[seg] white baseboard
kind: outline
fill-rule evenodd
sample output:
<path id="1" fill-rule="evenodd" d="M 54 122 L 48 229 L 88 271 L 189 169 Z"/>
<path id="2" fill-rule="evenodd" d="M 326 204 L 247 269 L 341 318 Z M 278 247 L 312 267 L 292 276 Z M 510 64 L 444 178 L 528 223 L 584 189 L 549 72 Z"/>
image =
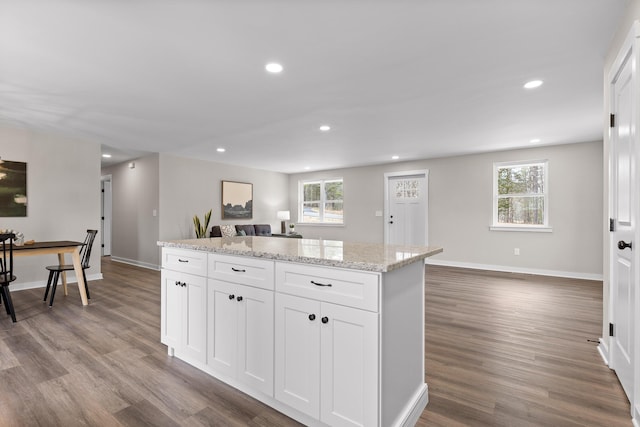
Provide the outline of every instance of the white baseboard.
<path id="1" fill-rule="evenodd" d="M 609 351 L 608 346 L 605 342 L 603 338 L 599 338 L 599 344 L 597 347 L 598 352 L 606 365 L 609 366 Z"/>
<path id="2" fill-rule="evenodd" d="M 12 292 L 16 291 L 29 289 L 42 288 L 46 287 L 47 279 L 43 279 L 45 280 L 12 284 L 10 289 Z M 87 281 L 99 280 L 103 279 L 102 273 L 97 273 L 93 274 L 87 275 Z M 67 272 L 67 283 L 78 283 L 74 273 Z M 43 275 L 48 276 L 43 273 Z"/>
<path id="3" fill-rule="evenodd" d="M 160 270 L 160 266 L 158 265 L 130 259 L 118 257 L 111 255 L 111 260 L 117 262 L 123 263 L 136 266 L 145 268 L 158 271 Z"/>
<path id="4" fill-rule="evenodd" d="M 473 269 L 504 272 L 528 274 L 578 279 L 599 281 L 603 280 L 603 274 L 594 274 L 574 272 L 551 270 L 535 269 L 518 267 L 495 265 L 480 264 L 441 260 L 429 258 L 425 258 L 425 264 L 429 265 L 446 266 Z"/>

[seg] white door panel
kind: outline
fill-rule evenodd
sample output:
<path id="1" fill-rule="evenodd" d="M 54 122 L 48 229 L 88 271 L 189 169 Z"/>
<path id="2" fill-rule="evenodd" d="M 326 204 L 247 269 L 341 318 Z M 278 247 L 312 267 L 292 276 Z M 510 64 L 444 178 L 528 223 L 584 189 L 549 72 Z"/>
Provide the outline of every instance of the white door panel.
<path id="1" fill-rule="evenodd" d="M 427 173 L 423 171 L 415 173 L 409 171 L 405 174 L 385 175 L 386 179 L 385 198 L 386 204 L 385 221 L 385 243 L 401 245 L 427 245 L 427 217 L 428 195 Z"/>
<path id="2" fill-rule="evenodd" d="M 611 185 L 610 189 L 611 199 L 611 217 L 613 221 L 614 229 L 611 233 L 610 247 L 611 251 L 610 278 L 611 294 L 611 321 L 614 327 L 611 339 L 611 358 L 610 365 L 615 371 L 630 401 L 633 402 L 634 390 L 635 340 L 636 296 L 638 284 L 636 279 L 637 259 L 636 254 L 638 242 L 634 242 L 637 231 L 637 183 L 638 177 L 636 169 L 637 157 L 633 114 L 634 110 L 632 56 L 628 56 L 626 61 L 622 62 L 612 82 L 612 90 L 611 111 L 615 118 L 615 123 L 611 130 Z M 635 245 L 628 248 L 626 244 Z"/>

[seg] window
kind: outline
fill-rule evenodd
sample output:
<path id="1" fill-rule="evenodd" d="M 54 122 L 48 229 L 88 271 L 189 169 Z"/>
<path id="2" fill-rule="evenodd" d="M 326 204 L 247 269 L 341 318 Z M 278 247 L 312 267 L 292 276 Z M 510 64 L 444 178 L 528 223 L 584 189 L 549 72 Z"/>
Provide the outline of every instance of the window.
<path id="1" fill-rule="evenodd" d="M 341 177 L 337 179 L 306 181 L 301 181 L 299 185 L 300 190 L 299 221 L 303 223 L 312 224 L 343 224 L 343 181 Z"/>
<path id="2" fill-rule="evenodd" d="M 539 161 L 500 163 L 494 163 L 493 229 L 533 230 L 538 231 L 550 231 L 548 219 L 548 160 Z"/>

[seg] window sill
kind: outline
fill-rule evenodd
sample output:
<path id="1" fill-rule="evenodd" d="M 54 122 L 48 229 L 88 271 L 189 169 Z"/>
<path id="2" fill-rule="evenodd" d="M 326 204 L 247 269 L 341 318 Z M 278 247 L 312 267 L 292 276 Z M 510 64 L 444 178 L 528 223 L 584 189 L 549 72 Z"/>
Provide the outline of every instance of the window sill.
<path id="1" fill-rule="evenodd" d="M 306 226 L 318 227 L 316 226 L 323 227 L 344 227 L 344 224 L 328 223 L 305 223 L 299 222 L 295 224 L 297 225 L 295 226 L 301 226 L 308 227 Z"/>
<path id="2" fill-rule="evenodd" d="M 551 227 L 545 226 L 520 226 L 498 225 L 494 225 L 489 227 L 489 231 L 494 231 L 527 232 L 535 232 L 550 233 L 553 231 Z"/>

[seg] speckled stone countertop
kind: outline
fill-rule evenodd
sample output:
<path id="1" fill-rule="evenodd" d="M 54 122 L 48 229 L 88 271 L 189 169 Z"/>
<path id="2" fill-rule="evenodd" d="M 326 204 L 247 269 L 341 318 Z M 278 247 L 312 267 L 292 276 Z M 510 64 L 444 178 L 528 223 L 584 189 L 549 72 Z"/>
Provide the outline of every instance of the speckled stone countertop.
<path id="1" fill-rule="evenodd" d="M 439 253 L 444 250 L 439 247 L 405 246 L 348 242 L 332 240 L 300 239 L 253 236 L 239 237 L 209 238 L 165 241 L 159 241 L 157 246 L 196 250 L 222 254 L 246 256 L 318 265 L 355 269 L 364 271 L 383 272 L 388 272 Z"/>

